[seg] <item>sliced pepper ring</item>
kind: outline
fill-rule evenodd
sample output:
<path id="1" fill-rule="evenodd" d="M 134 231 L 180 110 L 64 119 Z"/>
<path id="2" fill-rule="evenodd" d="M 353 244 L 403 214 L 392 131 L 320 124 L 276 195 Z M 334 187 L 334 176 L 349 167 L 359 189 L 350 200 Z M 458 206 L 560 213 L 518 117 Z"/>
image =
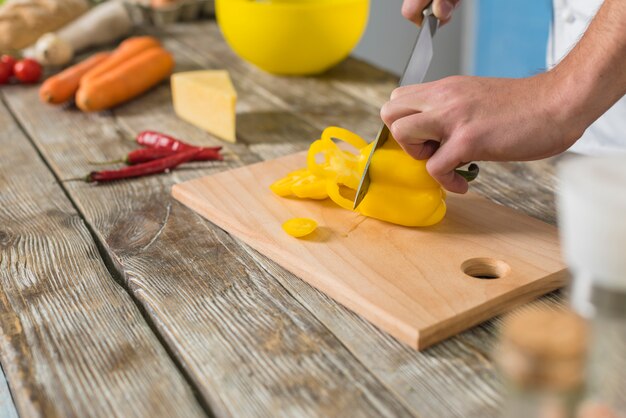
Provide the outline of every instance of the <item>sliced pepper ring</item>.
<path id="1" fill-rule="evenodd" d="M 341 207 L 348 210 L 353 211 L 353 201 L 341 195 L 340 189 L 340 185 L 337 181 L 329 180 L 326 183 L 327 191 L 328 195 L 332 201 Z"/>
<path id="2" fill-rule="evenodd" d="M 337 146 L 331 141 L 322 139 L 318 139 L 312 143 L 307 154 L 307 167 L 310 172 L 319 177 L 326 178 L 334 176 L 334 171 L 329 168 L 329 150 Z M 322 154 L 324 157 L 324 163 L 319 164 L 316 160 L 317 154 Z"/>
<path id="3" fill-rule="evenodd" d="M 328 140 L 332 142 L 333 138 L 347 143 L 351 145 L 357 149 L 360 149 L 368 145 L 366 141 L 358 135 L 346 129 L 334 126 L 330 126 L 325 129 L 322 133 L 321 138 L 323 140 Z"/>
<path id="4" fill-rule="evenodd" d="M 338 183 L 342 184 L 352 189 L 356 189 L 360 178 L 358 169 L 360 157 L 347 151 L 341 150 L 334 142 L 329 139 L 319 139 L 311 144 L 307 157 L 307 168 L 315 175 L 321 178 L 332 179 L 336 179 Z M 324 163 L 317 163 L 316 158 L 321 153 L 324 158 Z"/>

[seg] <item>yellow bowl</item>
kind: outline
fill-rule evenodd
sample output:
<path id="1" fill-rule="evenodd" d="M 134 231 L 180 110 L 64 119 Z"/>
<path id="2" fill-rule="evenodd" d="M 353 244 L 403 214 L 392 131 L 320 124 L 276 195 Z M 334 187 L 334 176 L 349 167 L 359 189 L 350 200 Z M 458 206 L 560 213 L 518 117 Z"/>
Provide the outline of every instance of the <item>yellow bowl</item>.
<path id="1" fill-rule="evenodd" d="M 228 44 L 241 57 L 270 73 L 286 75 L 303 75 L 320 73 L 332 67 L 347 57 L 359 40 L 366 26 L 369 12 L 369 0 L 216 0 L 216 14 L 219 26 Z"/>

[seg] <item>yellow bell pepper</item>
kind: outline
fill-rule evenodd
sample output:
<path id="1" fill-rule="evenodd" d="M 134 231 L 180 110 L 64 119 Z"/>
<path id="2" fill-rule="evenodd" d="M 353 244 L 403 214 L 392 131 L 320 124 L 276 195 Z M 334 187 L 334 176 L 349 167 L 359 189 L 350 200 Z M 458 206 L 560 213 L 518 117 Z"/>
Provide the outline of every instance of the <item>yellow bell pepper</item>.
<path id="1" fill-rule="evenodd" d="M 369 170 L 370 184 L 367 194 L 357 209 L 362 215 L 405 226 L 429 226 L 440 222 L 446 214 L 445 192 L 426 170 L 426 160 L 416 160 L 404 152 L 395 140 L 391 137 L 373 155 Z M 306 169 L 298 170 L 279 180 L 269 187 L 279 196 L 294 195 L 301 198 L 324 199 L 328 197 L 334 202 L 345 209 L 353 210 L 353 199 L 373 144 L 368 144 L 356 134 L 341 128 L 329 127 L 322 133 L 321 138 L 313 142 L 308 151 Z M 469 171 L 456 170 L 470 181 L 477 175 L 478 167 L 470 167 Z M 332 139 L 347 143 L 359 151 L 355 154 L 339 147 Z"/>
<path id="2" fill-rule="evenodd" d="M 403 151 L 394 138 L 390 138 L 373 155 L 369 171 L 370 185 L 367 193 L 358 207 L 358 211 L 366 216 L 405 226 L 427 226 L 435 224 L 442 220 L 446 213 L 445 194 L 442 188 L 428 173 L 426 169 L 426 160 L 416 160 Z M 364 150 L 364 154 L 368 156 L 370 147 Z"/>

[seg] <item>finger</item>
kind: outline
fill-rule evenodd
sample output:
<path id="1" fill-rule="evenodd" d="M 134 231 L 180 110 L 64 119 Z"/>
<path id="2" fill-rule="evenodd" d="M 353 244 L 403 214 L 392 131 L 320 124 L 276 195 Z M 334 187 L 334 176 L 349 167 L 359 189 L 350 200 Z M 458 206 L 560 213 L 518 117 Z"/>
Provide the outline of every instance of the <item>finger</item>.
<path id="1" fill-rule="evenodd" d="M 398 120 L 413 114 L 421 112 L 420 110 L 415 108 L 414 106 L 406 105 L 392 101 L 384 104 L 380 112 L 380 116 L 384 123 L 389 127 Z"/>
<path id="2" fill-rule="evenodd" d="M 433 12 L 436 17 L 440 20 L 442 24 L 445 23 L 451 19 L 453 11 L 455 7 L 455 3 L 450 0 L 437 0 L 433 5 Z"/>
<path id="3" fill-rule="evenodd" d="M 430 140 L 426 140 L 419 143 L 410 143 L 400 144 L 401 148 L 409 155 L 413 158 L 417 160 L 426 160 L 432 156 L 436 151 L 439 147 L 439 143 L 436 141 Z"/>
<path id="4" fill-rule="evenodd" d="M 395 100 L 401 97 L 412 95 L 420 92 L 425 88 L 423 87 L 428 87 L 428 83 L 423 83 L 419 84 L 415 84 L 398 87 L 393 90 L 390 97 L 391 100 Z"/>
<path id="5" fill-rule="evenodd" d="M 433 96 L 427 90 L 419 89 L 414 89 L 413 92 L 395 98 L 384 104 L 381 109 L 380 115 L 382 120 L 389 126 L 399 119 L 416 113 L 421 113 L 431 111 L 436 102 L 429 97 Z"/>
<path id="6" fill-rule="evenodd" d="M 390 126 L 391 135 L 405 151 L 409 155 L 418 160 L 422 160 L 427 159 L 433 155 L 439 146 L 440 131 L 441 127 L 434 117 L 430 114 L 416 113 L 400 119 Z"/>
<path id="7" fill-rule="evenodd" d="M 454 170 L 462 163 L 463 159 L 458 154 L 455 148 L 451 148 L 451 142 L 447 142 L 442 145 L 438 149 L 427 162 L 426 166 L 429 173 L 436 181 L 440 183 L 442 187 L 451 192 L 463 194 L 467 192 L 469 187 L 468 182 Z"/>
<path id="8" fill-rule="evenodd" d="M 390 131 L 395 140 L 401 144 L 412 145 L 421 144 L 429 140 L 434 140 L 439 142 L 443 135 L 443 128 L 440 122 L 441 118 L 435 117 L 431 111 L 426 113 L 414 113 L 396 120 L 396 121 L 389 126 Z"/>
<path id="9" fill-rule="evenodd" d="M 429 0 L 404 0 L 401 11 L 403 16 L 414 23 L 421 26 L 423 17 L 423 10 L 427 7 Z"/>
<path id="10" fill-rule="evenodd" d="M 441 6 L 439 10 L 438 9 L 437 3 L 435 3 L 433 13 L 438 17 L 441 26 L 447 24 L 452 18 L 453 12 L 460 4 L 461 0 L 447 0 L 447 3 L 449 3 L 452 9 L 448 14 L 448 5 Z M 438 2 L 438 3 L 442 3 L 446 1 L 445 0 Z M 447 16 L 448 17 L 442 17 L 440 16 Z"/>
<path id="11" fill-rule="evenodd" d="M 422 144 L 421 149 L 417 154 L 414 158 L 418 160 L 425 160 L 431 158 L 435 153 L 440 146 L 439 142 L 432 140 L 428 140 Z"/>

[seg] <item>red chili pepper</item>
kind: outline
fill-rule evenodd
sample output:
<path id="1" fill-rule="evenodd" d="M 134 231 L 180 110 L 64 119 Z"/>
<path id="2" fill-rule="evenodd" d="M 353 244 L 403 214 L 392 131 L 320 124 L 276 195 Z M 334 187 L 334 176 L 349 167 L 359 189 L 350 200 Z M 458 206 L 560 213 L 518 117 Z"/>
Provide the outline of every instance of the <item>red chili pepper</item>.
<path id="1" fill-rule="evenodd" d="M 154 131 L 143 131 L 138 134 L 135 141 L 140 145 L 151 148 L 164 148 L 169 149 L 172 151 L 180 151 L 192 148 L 196 148 L 196 146 L 185 142 L 165 134 Z M 214 147 L 220 149 L 222 147 Z"/>
<path id="2" fill-rule="evenodd" d="M 175 151 L 172 151 L 166 148 L 142 148 L 140 149 L 134 150 L 128 153 L 126 157 L 122 162 L 123 162 L 129 165 L 134 165 L 144 163 L 158 159 L 170 156 L 176 153 Z"/>
<path id="3" fill-rule="evenodd" d="M 127 167 L 117 170 L 93 171 L 83 179 L 88 182 L 106 182 L 160 173 L 169 171 L 175 168 L 180 164 L 191 161 L 202 150 L 195 147 L 194 149 L 182 151 L 166 157 L 148 162 Z"/>
<path id="4" fill-rule="evenodd" d="M 130 152 L 127 156 L 124 161 L 126 164 L 133 165 L 147 162 L 173 155 L 178 152 L 165 148 L 142 148 Z M 195 156 L 192 161 L 220 161 L 224 159 L 220 152 L 221 147 L 193 147 L 186 150 L 196 149 L 200 151 Z"/>
<path id="5" fill-rule="evenodd" d="M 93 164 L 99 165 L 121 163 L 125 163 L 129 165 L 134 165 L 156 160 L 176 154 L 178 151 L 173 151 L 167 148 L 141 148 L 128 153 L 126 157 L 122 159 L 103 162 L 93 162 Z M 196 149 L 200 152 L 194 157 L 192 161 L 222 161 L 223 157 L 220 153 L 221 147 L 192 147 L 186 150 Z"/>
<path id="6" fill-rule="evenodd" d="M 220 151 L 222 147 L 204 147 L 200 148 L 200 152 L 194 157 L 192 161 L 223 161 L 224 158 Z"/>

